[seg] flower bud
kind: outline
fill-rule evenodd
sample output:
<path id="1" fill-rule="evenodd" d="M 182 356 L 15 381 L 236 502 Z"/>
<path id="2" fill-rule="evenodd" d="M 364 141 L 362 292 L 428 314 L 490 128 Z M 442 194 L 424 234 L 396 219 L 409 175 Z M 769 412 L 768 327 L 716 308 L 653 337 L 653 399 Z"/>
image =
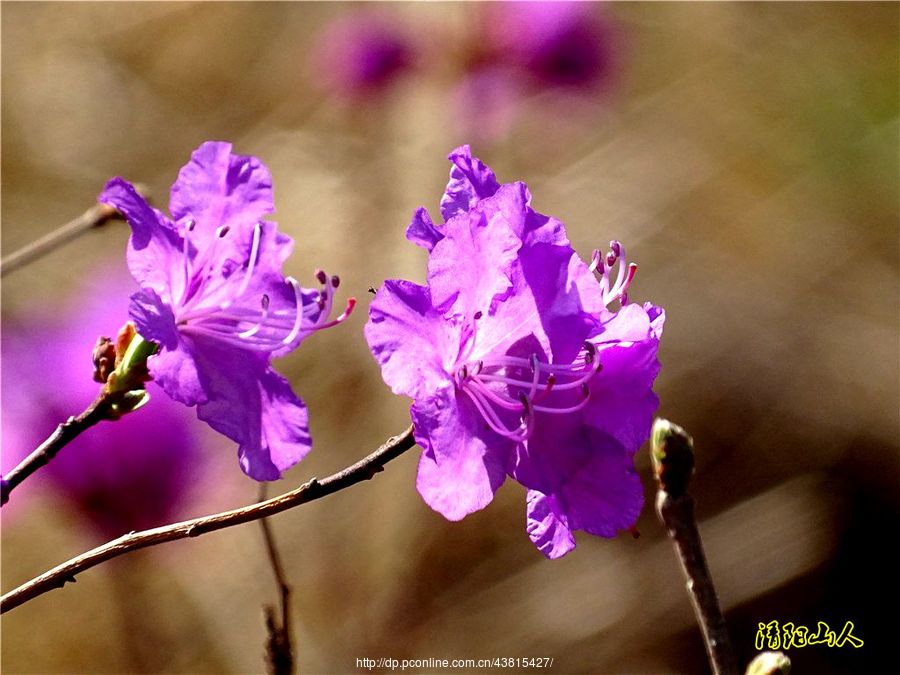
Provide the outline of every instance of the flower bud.
<path id="1" fill-rule="evenodd" d="M 661 486 L 670 496 L 675 497 L 682 495 L 686 492 L 694 466 L 694 459 L 693 440 L 681 427 L 662 418 L 657 418 L 654 423 L 651 435 L 651 457 L 655 475 Z"/>
<path id="2" fill-rule="evenodd" d="M 133 323 L 128 321 L 118 334 L 116 344 L 115 370 L 108 375 L 105 388 L 108 393 L 127 393 L 121 402 L 121 414 L 134 410 L 145 403 L 148 397 L 144 389 L 144 383 L 150 379 L 146 360 L 157 351 L 158 347 L 155 343 L 146 340 L 136 332 Z"/>
<path id="3" fill-rule="evenodd" d="M 115 366 L 116 358 L 116 348 L 111 339 L 107 337 L 99 336 L 92 352 L 92 359 L 94 367 L 93 376 L 94 381 L 101 383 L 105 383 Z"/>

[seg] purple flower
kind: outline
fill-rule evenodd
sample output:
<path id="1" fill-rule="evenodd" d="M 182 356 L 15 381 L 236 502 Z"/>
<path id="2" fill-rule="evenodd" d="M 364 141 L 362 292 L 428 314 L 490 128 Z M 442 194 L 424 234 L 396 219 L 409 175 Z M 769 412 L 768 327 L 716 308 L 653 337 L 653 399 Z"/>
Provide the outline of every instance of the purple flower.
<path id="1" fill-rule="evenodd" d="M 517 65 L 530 75 L 537 86 L 584 88 L 590 88 L 602 82 L 610 71 L 612 56 L 610 29 L 598 17 L 593 3 L 571 2 L 509 2 L 491 7 L 494 13 L 490 22 L 492 39 L 506 60 Z"/>
<path id="2" fill-rule="evenodd" d="M 404 71 L 412 65 L 414 49 L 411 41 L 405 32 L 387 18 L 371 12 L 365 11 L 342 17 L 328 26 L 317 41 L 313 62 L 317 77 L 324 88 L 346 99 L 357 99 L 381 93 Z"/>
<path id="3" fill-rule="evenodd" d="M 659 309 L 628 305 L 614 314 L 606 306 L 615 300 L 627 301 L 625 293 L 634 273 L 617 242 L 610 255 L 587 267 L 570 247 L 562 223 L 531 210 L 528 189 L 523 183 L 499 185 L 492 171 L 462 146 L 449 156 L 454 165 L 440 209 L 445 222 L 436 225 L 424 208 L 415 212 L 406 237 L 429 251 L 427 287 L 397 280 L 386 281 L 372 302 L 365 334 L 385 380 L 395 393 L 411 397 L 416 440 L 425 450 L 420 461 L 417 485 L 426 503 L 453 521 L 487 505 L 508 474 L 529 489 L 529 534 L 542 553 L 554 559 L 574 547 L 573 530 L 580 529 L 606 537 L 633 524 L 642 507 L 642 492 L 633 467 L 632 453 L 647 438 L 657 399 L 650 388 L 659 368 L 655 358 L 663 318 Z M 619 272 L 611 283 L 610 276 L 616 264 Z"/>
<path id="4" fill-rule="evenodd" d="M 130 315 L 142 337 L 159 344 L 159 352 L 148 361 L 151 375 L 169 396 L 184 404 L 198 407 L 199 418 L 238 443 L 241 468 L 255 480 L 276 480 L 311 449 L 306 407 L 291 389 L 289 383 L 271 368 L 270 359 L 293 350 L 307 335 L 345 320 L 356 301 L 350 299 L 346 311 L 334 320 L 329 320 L 338 279 L 317 272 L 322 291 L 304 290 L 293 277 L 284 277 L 280 268 L 292 249 L 293 239 L 277 231 L 275 223 L 261 219 L 274 210 L 270 172 L 257 158 L 233 155 L 229 143 L 206 142 L 196 150 L 171 189 L 170 219 L 152 207 L 122 178 L 111 179 L 98 199 L 122 211 L 132 228 L 127 257 L 130 270 L 142 289 L 131 297 Z"/>
<path id="5" fill-rule="evenodd" d="M 148 387 L 154 404 L 77 438 L 31 479 L 55 488 L 59 495 L 89 518 L 90 522 L 108 539 L 134 529 L 144 529 L 184 517 L 188 498 L 197 494 L 196 488 L 207 471 L 189 410 L 162 395 L 151 382 Z M 30 317 L 23 321 L 5 321 L 2 346 L 3 444 L 3 472 L 9 470 L 43 441 L 59 423 L 94 399 L 100 386 L 91 377 L 90 349 L 99 335 L 115 335 L 128 303 L 129 278 L 92 276 L 92 285 L 104 289 L 99 293 L 83 293 L 78 303 L 55 316 Z M 27 501 L 13 500 L 3 508 L 4 521 Z M 52 380 L 38 375 L 48 372 L 48 359 L 52 360 Z"/>

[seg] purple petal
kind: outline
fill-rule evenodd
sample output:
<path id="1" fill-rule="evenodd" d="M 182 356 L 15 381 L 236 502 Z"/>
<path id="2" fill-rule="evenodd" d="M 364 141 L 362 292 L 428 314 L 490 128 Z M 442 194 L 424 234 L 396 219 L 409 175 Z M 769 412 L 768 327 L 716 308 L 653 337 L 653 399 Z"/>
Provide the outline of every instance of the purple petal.
<path id="1" fill-rule="evenodd" d="M 504 481 L 506 457 L 511 444 L 483 429 L 483 423 L 472 408 L 459 400 L 451 387 L 447 387 L 426 401 L 416 401 L 411 410 L 417 443 L 425 449 L 420 460 L 416 487 L 427 504 L 450 520 L 460 520 L 470 513 L 481 509 L 491 502 L 494 494 Z"/>
<path id="2" fill-rule="evenodd" d="M 383 377 L 394 393 L 416 398 L 424 396 L 450 380 L 444 367 L 444 358 L 453 358 L 454 338 L 458 349 L 459 337 L 453 335 L 452 328 L 433 308 L 428 289 L 408 281 L 388 280 L 377 293 L 370 306 L 369 317 L 364 333 L 372 354 L 381 366 Z"/>
<path id="3" fill-rule="evenodd" d="M 634 525 L 643 507 L 643 488 L 634 468 L 630 453 L 604 434 L 595 431 L 593 442 L 596 451 L 590 461 L 574 472 L 558 490 L 548 495 L 530 490 L 528 497 L 528 534 L 537 548 L 549 558 L 557 558 L 574 548 L 573 530 L 582 530 L 594 535 L 609 538 Z"/>
<path id="4" fill-rule="evenodd" d="M 537 413 L 533 431 L 526 443 L 517 445 L 509 458 L 508 473 L 526 488 L 538 490 L 549 495 L 558 489 L 576 472 L 589 461 L 596 450 L 592 430 L 584 424 L 584 417 L 580 411 L 568 414 Z M 565 403 L 576 404 L 580 393 L 574 392 L 565 397 L 559 392 L 554 392 L 555 399 Z"/>
<path id="5" fill-rule="evenodd" d="M 425 249 L 430 252 L 434 247 L 444 236 L 440 229 L 435 226 L 425 208 L 419 208 L 415 212 L 411 221 L 406 231 L 406 238 L 411 242 Z"/>
<path id="6" fill-rule="evenodd" d="M 444 229 L 445 238 L 436 244 L 429 257 L 428 270 L 428 281 L 434 306 L 440 311 L 472 316 L 477 310 L 486 313 L 490 310 L 494 298 L 504 294 L 511 286 L 510 276 L 521 242 L 499 211 L 490 217 L 476 210 L 471 213 L 459 216 L 448 221 Z"/>
<path id="7" fill-rule="evenodd" d="M 145 289 L 131 296 L 129 314 L 141 336 L 160 345 L 160 352 L 148 359 L 148 367 L 154 380 L 171 398 L 190 406 L 205 402 L 208 398 L 201 380 L 197 364 L 193 355 L 194 346 L 177 331 L 171 308 L 151 289 Z"/>
<path id="8" fill-rule="evenodd" d="M 665 321 L 665 312 L 663 308 L 652 305 L 653 304 L 648 302 L 643 304 L 643 309 L 646 311 L 651 323 L 651 335 L 657 339 L 661 338 L 663 328 Z"/>
<path id="9" fill-rule="evenodd" d="M 527 493 L 527 506 L 526 529 L 529 537 L 539 551 L 550 559 L 557 559 L 575 548 L 576 544 L 574 535 L 568 524 L 567 520 L 555 497 L 547 496 L 540 492 L 530 489 Z"/>
<path id="10" fill-rule="evenodd" d="M 635 452 L 649 437 L 653 416 L 659 404 L 658 398 L 651 388 L 661 368 L 656 356 L 665 313 L 654 311 L 652 325 L 646 310 L 638 305 L 628 305 L 616 315 L 616 320 L 606 325 L 619 324 L 610 330 L 626 339 L 634 339 L 643 332 L 644 339 L 634 342 L 599 344 L 598 356 L 603 368 L 590 382 L 590 401 L 583 412 L 586 422 L 610 435 L 631 452 Z"/>
<path id="11" fill-rule="evenodd" d="M 630 343 L 643 341 L 651 338 L 651 323 L 649 313 L 642 306 L 633 303 L 623 307 L 616 313 L 605 312 L 601 322 L 591 336 L 591 341 L 599 347 L 605 344 L 615 345 L 623 342 Z"/>
<path id="12" fill-rule="evenodd" d="M 596 323 L 583 305 L 582 289 L 573 282 L 571 267 L 581 262 L 571 248 L 546 244 L 538 244 L 521 249 L 517 262 L 511 272 L 511 284 L 507 293 L 495 301 L 488 316 L 478 324 L 478 341 L 475 358 L 505 353 L 526 336 L 533 335 L 538 343 L 529 347 L 546 361 L 564 364 L 573 360 Z M 527 359 L 532 353 L 516 353 Z M 598 286 L 593 279 L 587 279 L 594 286 Z"/>
<path id="13" fill-rule="evenodd" d="M 451 152 L 448 158 L 454 165 L 451 170 L 450 177 L 445 193 L 441 200 L 440 210 L 445 221 L 458 214 L 468 212 L 479 200 L 484 199 L 494 194 L 500 186 L 492 170 L 478 159 L 472 157 L 469 145 L 463 145 Z"/>
<path id="14" fill-rule="evenodd" d="M 584 411 L 585 420 L 590 424 L 608 433 L 632 452 L 636 451 L 649 437 L 653 416 L 660 402 L 651 387 L 661 367 L 656 358 L 658 343 L 655 339 L 625 347 L 613 347 L 599 351 L 599 358 L 604 368 L 590 382 L 590 400 Z"/>
<path id="15" fill-rule="evenodd" d="M 308 412 L 306 406 L 293 392 L 287 380 L 270 368 L 265 357 L 239 350 L 218 349 L 213 347 L 204 350 L 202 364 L 204 384 L 210 400 L 198 407 L 198 417 L 239 444 L 239 455 L 241 467 L 246 474 L 257 481 L 278 480 L 283 472 L 298 462 L 310 451 L 312 443 L 308 428 Z"/>
<path id="16" fill-rule="evenodd" d="M 180 290 L 183 286 L 183 279 L 175 280 L 173 276 L 183 271 L 180 266 L 181 250 L 181 238 L 167 218 L 148 204 L 136 191 L 130 183 L 121 178 L 114 178 L 108 182 L 98 198 L 99 202 L 111 205 L 123 214 L 131 227 L 132 231 L 127 254 L 128 265 L 134 279 L 144 287 L 152 288 L 163 297 L 170 298 L 173 294 L 173 283 Z"/>
<path id="17" fill-rule="evenodd" d="M 209 141 L 203 144 L 193 152 L 190 162 L 180 170 L 178 178 L 171 188 L 170 211 L 176 221 L 191 219 L 196 223 L 192 236 L 200 248 L 204 248 L 215 235 L 216 229 L 223 225 L 232 228 L 249 228 L 274 211 L 274 207 L 271 176 L 267 168 L 255 157 L 231 154 L 231 143 Z"/>

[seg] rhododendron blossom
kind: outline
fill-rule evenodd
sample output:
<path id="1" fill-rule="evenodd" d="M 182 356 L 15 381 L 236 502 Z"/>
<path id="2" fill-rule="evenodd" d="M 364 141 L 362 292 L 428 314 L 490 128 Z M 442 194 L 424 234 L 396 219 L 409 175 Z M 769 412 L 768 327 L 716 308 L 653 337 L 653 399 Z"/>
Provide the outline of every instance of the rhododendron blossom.
<path id="1" fill-rule="evenodd" d="M 436 225 L 424 209 L 417 210 L 406 237 L 429 251 L 427 287 L 400 280 L 386 281 L 372 302 L 365 336 L 387 382 L 396 393 L 411 397 L 416 440 L 425 449 L 419 464 L 418 489 L 428 504 L 454 521 L 488 504 L 508 475 L 528 488 L 528 531 L 536 546 L 548 557 L 559 557 L 575 546 L 572 531 L 579 529 L 607 537 L 634 524 L 643 502 L 640 483 L 634 472 L 632 454 L 647 439 L 657 400 L 651 388 L 658 370 L 656 354 L 663 318 L 657 307 L 626 305 L 615 313 L 607 305 L 627 301 L 627 289 L 635 272 L 617 241 L 609 255 L 587 266 L 571 248 L 561 222 L 533 211 L 527 187 L 521 183 L 500 185 L 492 172 L 463 146 L 449 156 L 454 165 L 440 209 L 445 222 Z"/>
<path id="2" fill-rule="evenodd" d="M 196 150 L 171 189 L 170 218 L 154 209 L 122 178 L 111 179 L 98 199 L 122 211 L 132 228 L 127 255 L 129 268 L 142 289 L 131 297 L 130 315 L 142 337 L 159 345 L 159 352 L 148 360 L 150 374 L 169 396 L 187 405 L 198 407 L 198 417 L 238 443 L 240 463 L 243 471 L 256 480 L 274 480 L 306 455 L 311 446 L 306 408 L 285 379 L 271 368 L 270 359 L 290 352 L 312 333 L 343 321 L 353 308 L 352 298 L 341 316 L 329 319 L 339 278 L 317 272 L 321 290 L 303 289 L 294 277 L 285 277 L 280 269 L 293 248 L 293 240 L 263 218 L 274 211 L 271 176 L 257 158 L 232 154 L 229 143 L 206 142 Z"/>

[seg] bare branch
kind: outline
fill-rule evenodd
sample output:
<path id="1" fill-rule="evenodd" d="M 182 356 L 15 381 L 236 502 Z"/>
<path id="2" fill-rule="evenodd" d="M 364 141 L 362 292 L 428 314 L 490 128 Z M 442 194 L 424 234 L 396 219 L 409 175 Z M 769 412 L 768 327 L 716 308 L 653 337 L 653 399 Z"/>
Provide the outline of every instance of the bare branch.
<path id="1" fill-rule="evenodd" d="M 409 428 L 401 434 L 391 438 L 377 450 L 362 460 L 320 481 L 314 478 L 288 493 L 244 507 L 144 531 L 129 533 L 80 555 L 27 582 L 0 598 L 0 613 L 4 613 L 55 588 L 60 588 L 67 582 L 74 582 L 76 575 L 109 560 L 133 551 L 230 527 L 273 515 L 334 493 L 371 478 L 383 470 L 385 464 L 399 456 L 414 446 L 413 427 Z"/>

